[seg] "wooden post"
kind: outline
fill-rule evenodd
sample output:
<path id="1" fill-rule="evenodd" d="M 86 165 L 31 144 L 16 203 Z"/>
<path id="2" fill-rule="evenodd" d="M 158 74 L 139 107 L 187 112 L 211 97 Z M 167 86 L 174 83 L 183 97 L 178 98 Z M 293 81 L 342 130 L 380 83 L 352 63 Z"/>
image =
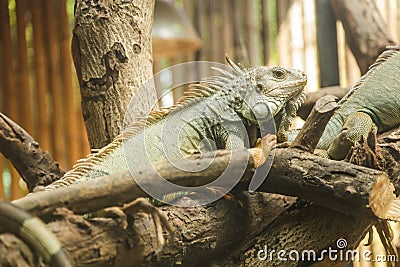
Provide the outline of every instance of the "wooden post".
<path id="1" fill-rule="evenodd" d="M 290 147 L 303 150 L 308 152 L 313 153 L 322 135 L 329 120 L 333 114 L 337 107 L 336 97 L 332 95 L 326 95 L 318 100 L 314 106 L 304 125 Z"/>
<path id="2" fill-rule="evenodd" d="M 317 42 L 319 57 L 320 79 L 320 83 L 321 87 L 335 86 L 339 84 L 339 77 L 338 56 L 336 22 L 336 18 L 334 14 L 329 0 L 315 0 L 316 7 L 317 21 Z"/>

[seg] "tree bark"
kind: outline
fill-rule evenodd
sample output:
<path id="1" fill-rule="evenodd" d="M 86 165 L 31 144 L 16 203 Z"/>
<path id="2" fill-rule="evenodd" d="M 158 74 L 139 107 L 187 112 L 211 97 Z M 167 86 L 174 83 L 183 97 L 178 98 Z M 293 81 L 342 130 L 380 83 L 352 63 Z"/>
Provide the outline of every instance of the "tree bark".
<path id="1" fill-rule="evenodd" d="M 321 257 L 321 251 L 328 248 L 337 249 L 337 241 L 345 239 L 348 245 L 345 249 L 355 249 L 361 241 L 372 221 L 367 218 L 343 214 L 317 205 L 306 202 L 300 202 L 293 205 L 284 212 L 263 230 L 261 234 L 250 243 L 246 244 L 241 250 L 235 252 L 236 256 L 226 261 L 220 262 L 220 266 L 258 266 L 263 267 L 286 266 L 347 266 L 349 260 L 341 260 L 331 261 L 325 253 L 323 260 L 314 260 Z M 305 255 L 305 260 L 301 259 L 302 251 L 315 251 L 316 257 L 311 256 L 310 261 Z M 293 260 L 289 258 L 289 252 L 293 250 L 299 252 L 300 257 L 296 258 L 295 254 L 292 254 Z M 281 250 L 286 252 L 280 259 L 277 254 Z M 333 255 L 338 256 L 339 252 Z"/>
<path id="2" fill-rule="evenodd" d="M 154 0 L 116 1 L 109 0 L 101 1 L 87 1 L 77 0 L 75 8 L 75 23 L 73 32 L 72 51 L 81 91 L 82 101 L 82 110 L 91 148 L 102 148 L 113 140 L 123 129 L 124 118 L 126 115 L 125 123 L 131 123 L 144 116 L 158 103 L 153 84 L 142 86 L 152 75 L 152 51 L 151 33 L 154 4 Z M 137 100 L 127 109 L 134 95 Z"/>
<path id="3" fill-rule="evenodd" d="M 237 195 L 237 200 L 221 200 L 205 206 L 189 208 L 183 208 L 168 206 L 160 207 L 161 211 L 167 216 L 175 231 L 173 237 L 169 236 L 169 240 L 160 254 L 156 257 L 154 253 L 156 246 L 155 229 L 153 223 L 147 215 L 136 214 L 133 219 L 128 220 L 130 224 L 125 231 L 117 219 L 94 218 L 88 221 L 64 208 L 58 209 L 52 217 L 53 221 L 47 224 L 49 228 L 59 239 L 76 266 L 192 266 L 208 264 L 214 259 L 226 257 L 226 253 L 241 245 L 244 240 L 250 241 L 254 236 L 293 202 L 295 198 L 263 193 L 248 194 L 248 193 Z M 36 259 L 21 241 L 7 234 L 2 234 L 0 238 L 0 266 L 11 262 L 10 266 L 24 266 L 22 262 L 32 266 Z M 12 259 L 6 255 L 13 255 Z"/>
<path id="4" fill-rule="evenodd" d="M 362 74 L 366 73 L 370 65 L 374 63 L 378 55 L 385 50 L 386 46 L 394 45 L 395 43 L 384 20 L 380 14 L 374 1 L 370 0 L 331 0 L 336 16 L 342 23 L 346 34 L 348 44 L 356 59 Z"/>

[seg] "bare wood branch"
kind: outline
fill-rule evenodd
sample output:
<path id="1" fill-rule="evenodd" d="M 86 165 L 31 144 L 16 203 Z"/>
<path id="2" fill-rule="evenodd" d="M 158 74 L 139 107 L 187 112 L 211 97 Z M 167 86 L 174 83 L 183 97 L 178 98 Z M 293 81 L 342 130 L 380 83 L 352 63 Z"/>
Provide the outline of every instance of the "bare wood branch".
<path id="1" fill-rule="evenodd" d="M 317 145 L 319 140 L 322 135 L 329 120 L 338 106 L 336 101 L 336 97 L 332 95 L 328 95 L 319 99 L 316 103 L 311 113 L 296 138 L 290 147 L 300 149 L 312 153 L 313 153 Z"/>
<path id="2" fill-rule="evenodd" d="M 294 198 L 262 193 L 246 194 L 237 197 L 241 202 L 223 199 L 203 207 L 183 208 L 164 206 L 160 208 L 168 218 L 174 229 L 174 237 L 168 236 L 168 242 L 159 256 L 154 256 L 156 237 L 153 223 L 147 215 L 139 214 L 135 215 L 133 221 L 129 220 L 131 224 L 125 231 L 117 220 L 98 218 L 87 221 L 65 209 L 58 209 L 54 215 L 55 220 L 47 225 L 56 235 L 75 263 L 75 266 L 99 265 L 116 266 L 170 266 L 178 264 L 185 266 L 193 266 L 206 263 L 213 259 L 225 256 L 227 251 L 233 250 L 236 246 L 240 246 L 245 239 L 248 243 L 262 229 L 273 220 L 288 206 L 294 202 Z M 13 262 L 27 262 L 31 265 L 35 260 L 29 249 L 19 250 L 24 244 L 16 238 L 9 235 L 0 235 L 0 265 L 5 265 L 11 258 L 2 255 L 13 255 Z"/>
<path id="3" fill-rule="evenodd" d="M 324 249 L 337 249 L 337 240 L 340 238 L 345 239 L 349 245 L 345 248 L 350 250 L 356 248 L 364 236 L 372 221 L 370 218 L 349 215 L 338 212 L 313 204 L 306 202 L 300 202 L 293 205 L 284 212 L 262 231 L 262 233 L 253 240 L 234 253 L 232 258 L 218 263 L 218 266 L 258 266 L 263 267 L 286 266 L 323 266 L 342 267 L 347 266 L 348 262 L 345 257 L 332 261 L 325 255 L 320 253 Z M 315 251 L 316 257 L 321 260 L 313 265 L 313 259 L 312 254 L 308 262 L 306 253 L 304 262 L 299 256 L 299 260 L 289 260 L 289 252 L 293 250 L 298 251 L 299 253 Z M 281 250 L 286 252 L 285 256 L 279 258 L 277 254 Z M 323 261 L 319 256 L 325 256 Z M 295 258 L 295 253 L 291 255 Z"/>
<path id="4" fill-rule="evenodd" d="M 299 116 L 304 120 L 306 120 L 315 104 L 317 100 L 324 96 L 329 95 L 333 95 L 340 99 L 344 96 L 346 95 L 349 90 L 348 88 L 344 88 L 337 86 L 331 86 L 333 87 L 329 87 L 321 88 L 321 90 L 307 94 L 305 101 L 299 109 L 297 113 L 298 117 Z"/>
<path id="5" fill-rule="evenodd" d="M 380 211 L 371 211 L 369 207 L 369 198 L 377 180 L 389 187 L 390 183 L 388 176 L 383 172 L 358 166 L 344 162 L 339 162 L 326 159 L 292 149 L 276 149 L 274 162 L 266 180 L 259 189 L 261 191 L 301 197 L 332 209 L 351 214 L 359 213 L 365 216 L 373 216 L 375 212 L 385 214 Z M 131 177 L 130 172 L 117 175 L 100 177 L 94 180 L 88 181 L 47 192 L 38 192 L 32 195 L 13 201 L 14 204 L 35 214 L 51 213 L 55 208 L 66 207 L 77 213 L 83 214 L 112 206 L 119 206 L 145 194 Z M 185 167 L 181 169 L 173 168 L 170 164 L 162 164 L 157 168 L 158 173 L 145 169 L 140 172 L 146 179 L 146 186 L 150 186 L 160 195 L 167 194 L 158 179 L 159 175 L 170 182 L 184 186 L 190 186 L 209 183 L 219 177 L 226 169 L 228 165 L 234 166 L 230 173 L 234 177 L 240 177 L 243 172 L 242 166 L 247 166 L 241 181 L 242 187 L 247 187 L 254 174 L 254 164 L 247 150 L 237 150 L 231 158 L 231 151 L 219 151 L 212 164 L 200 172 L 186 172 L 182 170 L 190 170 L 192 162 L 184 162 Z M 194 164 L 208 166 L 210 157 L 214 158 L 215 154 L 211 153 L 204 156 Z M 393 192 L 383 190 L 381 194 L 387 195 L 387 206 L 394 198 Z"/>
<path id="6" fill-rule="evenodd" d="M 9 159 L 27 184 L 30 192 L 37 186 L 40 185 L 45 186 L 60 178 L 65 173 L 60 168 L 58 163 L 54 161 L 52 157 L 48 152 L 44 152 L 36 141 L 23 129 L 3 114 L 0 113 L 0 151 L 5 157 Z"/>
<path id="7" fill-rule="evenodd" d="M 378 11 L 375 1 L 355 0 L 330 0 L 337 18 L 341 20 L 346 34 L 348 44 L 356 59 L 362 73 L 363 74 L 367 72 L 369 66 L 373 64 L 380 53 L 385 50 L 386 46 L 394 45 L 395 43 L 384 20 Z"/>

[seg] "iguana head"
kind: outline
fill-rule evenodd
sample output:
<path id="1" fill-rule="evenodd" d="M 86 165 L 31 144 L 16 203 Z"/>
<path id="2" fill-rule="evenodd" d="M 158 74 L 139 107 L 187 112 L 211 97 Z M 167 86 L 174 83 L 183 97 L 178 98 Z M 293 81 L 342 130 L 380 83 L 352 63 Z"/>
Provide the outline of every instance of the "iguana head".
<path id="1" fill-rule="evenodd" d="M 294 114 L 305 98 L 304 89 L 307 82 L 307 78 L 305 73 L 299 70 L 280 67 L 268 67 L 264 66 L 252 68 L 246 68 L 240 65 L 236 65 L 227 56 L 227 61 L 235 73 L 235 78 L 232 82 L 231 90 L 240 98 L 235 101 L 238 105 L 234 109 L 253 124 L 272 116 L 275 118 L 282 109 L 289 103 L 294 107 Z"/>

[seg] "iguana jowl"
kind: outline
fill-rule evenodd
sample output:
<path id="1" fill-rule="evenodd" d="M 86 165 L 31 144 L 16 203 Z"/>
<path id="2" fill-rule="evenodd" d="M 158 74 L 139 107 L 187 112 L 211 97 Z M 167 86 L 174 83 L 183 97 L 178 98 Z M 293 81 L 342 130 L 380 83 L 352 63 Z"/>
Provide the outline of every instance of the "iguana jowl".
<path id="1" fill-rule="evenodd" d="M 399 78 L 400 70 L 400 46 L 390 47 L 379 56 L 375 63 L 371 66 L 369 70 L 352 88 L 348 94 L 339 101 L 339 107 L 328 123 L 323 134 L 320 139 L 317 148 L 321 154 L 327 154 L 331 158 L 340 160 L 344 159 L 352 145 L 356 142 L 360 140 L 362 136 L 366 139 L 372 128 L 376 127 L 377 132 L 383 132 L 400 125 L 400 82 Z"/>
<path id="2" fill-rule="evenodd" d="M 129 158 L 135 161 L 138 167 L 142 164 L 155 163 L 167 160 L 174 161 L 198 153 L 219 149 L 234 149 L 249 148 L 257 163 L 260 159 L 260 148 L 252 148 L 256 143 L 256 135 L 249 133 L 255 131 L 259 126 L 259 122 L 273 116 L 277 126 L 277 134 L 278 142 L 287 141 L 287 136 L 290 124 L 305 96 L 303 90 L 307 80 L 306 75 L 301 71 L 278 67 L 251 67 L 247 68 L 237 65 L 227 58 L 232 71 L 228 72 L 221 69 L 216 69 L 223 75 L 216 77 L 210 77 L 198 84 L 194 84 L 191 89 L 178 104 L 170 108 L 151 112 L 146 120 L 135 124 L 129 128 L 112 142 L 97 153 L 89 156 L 78 164 L 61 179 L 46 187 L 45 190 L 50 190 L 92 178 L 128 170 L 124 148 L 129 147 Z M 145 142 L 145 149 L 137 149 L 142 146 Z M 245 141 L 247 134 L 250 142 Z M 172 138 L 174 134 L 178 138 Z"/>

